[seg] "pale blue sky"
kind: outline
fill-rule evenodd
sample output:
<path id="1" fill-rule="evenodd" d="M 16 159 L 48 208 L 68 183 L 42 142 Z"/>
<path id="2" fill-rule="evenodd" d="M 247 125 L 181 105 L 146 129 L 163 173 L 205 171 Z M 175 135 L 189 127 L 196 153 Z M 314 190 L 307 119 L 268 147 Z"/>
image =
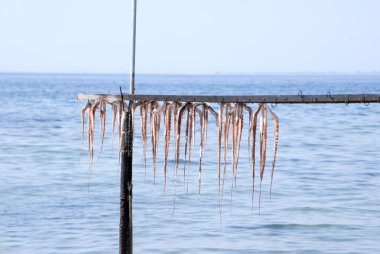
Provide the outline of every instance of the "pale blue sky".
<path id="1" fill-rule="evenodd" d="M 211 74 L 216 73 L 300 72 L 365 72 L 380 71 L 380 0 L 138 0 L 137 73 Z M 128 73 L 130 68 L 131 6 L 133 0 L 0 0 L 0 72 L 68 72 L 91 73 Z"/>

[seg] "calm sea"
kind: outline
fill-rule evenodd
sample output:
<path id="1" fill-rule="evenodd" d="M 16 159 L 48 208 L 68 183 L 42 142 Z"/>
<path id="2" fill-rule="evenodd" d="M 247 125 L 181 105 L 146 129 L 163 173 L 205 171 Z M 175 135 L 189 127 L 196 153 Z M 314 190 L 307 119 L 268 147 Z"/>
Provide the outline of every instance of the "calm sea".
<path id="1" fill-rule="evenodd" d="M 135 253 L 365 253 L 380 253 L 380 104 L 343 105 L 279 105 L 273 109 L 280 119 L 280 133 L 277 163 L 271 201 L 269 196 L 271 153 L 273 136 L 271 128 L 268 140 L 268 162 L 262 187 L 261 208 L 259 216 L 259 190 L 257 186 L 252 205 L 250 166 L 245 135 L 242 141 L 236 188 L 231 188 L 231 171 L 228 165 L 223 198 L 218 202 L 217 157 L 217 134 L 214 120 L 209 123 L 208 138 L 203 160 L 202 193 L 198 195 L 198 145 L 196 144 L 188 177 L 184 180 L 181 173 L 175 188 L 173 177 L 173 154 L 171 150 L 167 188 L 164 193 L 163 166 L 163 143 L 159 144 L 156 179 L 154 180 L 150 153 L 148 153 L 146 170 L 143 163 L 141 134 L 137 122 L 134 151 L 134 197 L 133 201 L 134 245 Z M 109 124 L 107 130 L 104 150 L 98 159 L 100 137 L 97 131 L 94 170 L 89 174 L 85 145 L 81 144 L 80 110 L 86 102 L 76 100 L 76 93 L 117 93 L 120 85 L 128 92 L 127 76 L 107 75 L 29 75 L 1 74 L 0 89 L 3 99 L 0 110 L 0 254 L 31 253 L 50 254 L 118 253 L 119 195 L 119 167 L 117 141 L 113 145 Z M 296 94 L 300 91 L 305 94 L 350 93 L 380 93 L 380 76 L 287 76 L 141 76 L 137 78 L 136 93 L 169 94 L 251 95 L 262 94 Z M 180 163 L 180 173 L 184 169 Z"/>

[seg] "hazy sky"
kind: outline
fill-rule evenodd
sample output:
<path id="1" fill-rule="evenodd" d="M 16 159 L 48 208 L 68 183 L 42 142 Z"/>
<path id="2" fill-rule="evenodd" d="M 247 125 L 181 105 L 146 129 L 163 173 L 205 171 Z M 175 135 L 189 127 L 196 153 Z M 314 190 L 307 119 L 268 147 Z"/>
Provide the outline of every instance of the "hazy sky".
<path id="1" fill-rule="evenodd" d="M 138 0 L 137 73 L 182 73 L 186 74 L 221 73 L 294 72 L 365 72 L 380 71 L 380 0 Z M 132 0 L 0 0 L 0 72 L 45 72 L 128 73 L 130 68 L 131 26 L 131 10 Z"/>

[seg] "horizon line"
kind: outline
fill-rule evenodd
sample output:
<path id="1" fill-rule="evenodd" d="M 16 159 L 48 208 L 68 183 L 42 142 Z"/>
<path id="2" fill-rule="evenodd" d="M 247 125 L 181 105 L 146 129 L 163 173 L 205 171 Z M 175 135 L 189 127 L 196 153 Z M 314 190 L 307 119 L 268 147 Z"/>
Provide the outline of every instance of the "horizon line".
<path id="1" fill-rule="evenodd" d="M 318 75 L 322 76 L 337 75 L 358 76 L 363 75 L 373 75 L 375 76 L 380 75 L 380 71 L 372 71 L 364 72 L 360 71 L 352 72 L 339 72 L 335 71 L 321 72 L 314 72 L 311 71 L 307 72 L 269 72 L 235 73 L 216 72 L 212 73 L 136 73 L 136 77 L 139 76 L 257 76 L 264 76 L 271 75 L 275 76 L 306 75 Z M 106 72 L 38 72 L 8 71 L 0 71 L 0 75 L 77 75 L 90 76 L 101 75 L 110 76 L 114 75 L 123 76 L 130 76 L 130 73 Z"/>

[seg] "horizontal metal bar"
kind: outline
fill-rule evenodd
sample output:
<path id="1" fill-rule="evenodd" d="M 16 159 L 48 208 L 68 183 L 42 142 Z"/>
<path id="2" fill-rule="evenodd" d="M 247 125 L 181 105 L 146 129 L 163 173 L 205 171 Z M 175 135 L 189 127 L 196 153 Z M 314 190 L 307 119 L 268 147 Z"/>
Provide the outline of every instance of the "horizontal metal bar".
<path id="1" fill-rule="evenodd" d="M 239 102 L 244 103 L 263 103 L 286 104 L 315 104 L 338 103 L 380 103 L 380 94 L 329 94 L 331 93 L 323 95 L 305 95 L 301 94 L 295 95 L 262 95 L 222 96 L 217 96 L 207 95 L 203 96 L 195 95 L 139 95 L 123 94 L 124 100 L 147 101 L 166 101 L 189 102 L 203 102 L 218 103 L 222 102 L 237 103 Z M 110 102 L 121 100 L 121 94 L 78 94 L 77 99 L 80 100 L 97 100 L 100 98 L 106 99 Z"/>

